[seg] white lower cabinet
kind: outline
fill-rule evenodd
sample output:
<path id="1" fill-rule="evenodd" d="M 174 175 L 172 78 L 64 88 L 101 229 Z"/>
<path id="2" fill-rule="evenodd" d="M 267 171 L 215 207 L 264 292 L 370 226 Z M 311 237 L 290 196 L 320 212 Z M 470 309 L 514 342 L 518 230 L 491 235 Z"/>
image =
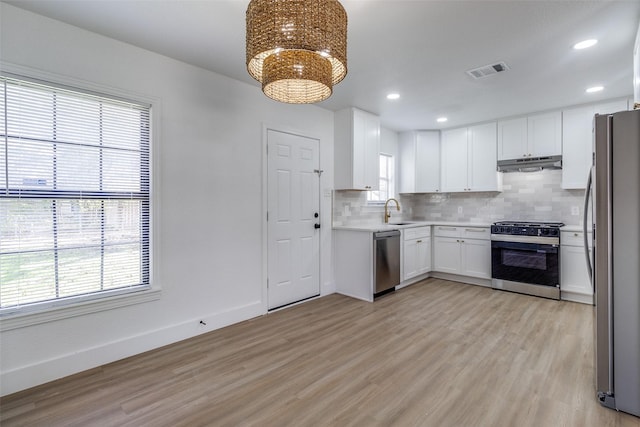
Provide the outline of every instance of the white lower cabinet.
<path id="1" fill-rule="evenodd" d="M 460 251 L 459 239 L 444 237 L 440 237 L 434 236 L 434 271 L 456 274 L 460 274 L 462 261 Z"/>
<path id="2" fill-rule="evenodd" d="M 485 227 L 460 227 L 434 226 L 434 235 L 433 256 L 434 262 L 433 271 L 486 279 L 491 278 L 491 260 L 490 229 Z"/>
<path id="3" fill-rule="evenodd" d="M 561 234 L 561 287 L 560 285 L 562 299 L 590 304 L 593 304 L 593 291 L 591 283 L 589 279 L 587 270 L 583 239 L 584 232 L 563 232 Z M 592 257 L 592 250 L 590 247 L 588 256 Z"/>
<path id="4" fill-rule="evenodd" d="M 431 247 L 430 226 L 426 226 L 407 229 L 403 230 L 403 280 L 407 280 L 429 272 L 431 269 Z"/>
<path id="5" fill-rule="evenodd" d="M 469 239 L 466 238 L 461 241 L 462 255 L 462 265 L 463 269 L 461 274 L 468 276 L 491 279 L 491 245 L 489 240 Z"/>

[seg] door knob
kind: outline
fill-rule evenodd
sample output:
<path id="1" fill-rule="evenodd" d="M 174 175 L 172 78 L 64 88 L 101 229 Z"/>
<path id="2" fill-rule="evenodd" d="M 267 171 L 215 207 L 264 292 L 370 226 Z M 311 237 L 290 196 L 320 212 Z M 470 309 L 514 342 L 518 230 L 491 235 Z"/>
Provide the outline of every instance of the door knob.
<path id="1" fill-rule="evenodd" d="M 319 223 L 315 223 L 317 224 L 314 224 L 314 228 L 317 229 L 319 229 L 321 227 Z"/>
<path id="2" fill-rule="evenodd" d="M 314 213 L 314 217 L 317 218 L 319 217 L 319 215 L 316 211 L 316 213 Z"/>

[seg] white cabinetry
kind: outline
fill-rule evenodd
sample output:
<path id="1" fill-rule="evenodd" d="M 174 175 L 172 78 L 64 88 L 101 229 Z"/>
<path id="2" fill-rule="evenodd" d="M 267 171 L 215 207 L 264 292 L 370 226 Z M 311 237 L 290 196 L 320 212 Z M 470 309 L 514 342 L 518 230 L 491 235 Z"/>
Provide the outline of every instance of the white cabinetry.
<path id="1" fill-rule="evenodd" d="M 622 99 L 614 101 L 589 105 L 563 110 L 563 150 L 562 189 L 585 189 L 587 178 L 592 164 L 593 140 L 592 130 L 594 115 L 610 113 L 627 110 L 627 99 Z"/>
<path id="2" fill-rule="evenodd" d="M 498 121 L 498 160 L 504 160 L 521 158 L 549 156 L 562 154 L 562 115 L 559 111 L 532 115 L 525 117 Z"/>
<path id="3" fill-rule="evenodd" d="M 588 276 L 584 249 L 583 232 L 575 232 L 561 231 L 561 251 L 560 255 L 561 261 L 561 295 L 562 299 L 591 304 L 593 303 L 593 292 L 591 283 Z M 589 251 L 589 256 L 592 257 L 592 250 L 590 246 Z M 591 243 L 591 233 L 589 233 L 589 243 Z"/>
<path id="4" fill-rule="evenodd" d="M 431 270 L 431 247 L 430 226 L 419 227 L 403 229 L 403 280 L 408 280 L 421 275 L 427 273 Z"/>
<path id="5" fill-rule="evenodd" d="M 441 169 L 441 188 L 443 192 L 488 191 L 501 191 L 501 177 L 496 168 L 496 122 L 491 123 L 464 128 L 443 131 L 441 135 Z"/>
<path id="6" fill-rule="evenodd" d="M 527 121 L 526 117 L 513 119 L 498 121 L 498 149 L 497 156 L 498 160 L 512 159 L 526 157 L 528 152 L 527 135 Z"/>
<path id="7" fill-rule="evenodd" d="M 433 271 L 486 279 L 491 279 L 491 258 L 490 229 L 486 227 L 472 227 L 434 226 L 433 257 Z"/>
<path id="8" fill-rule="evenodd" d="M 335 188 L 340 189 L 369 190 L 377 190 L 379 186 L 379 160 L 380 126 L 379 117 L 354 108 L 348 108 L 334 113 L 334 140 Z"/>
<path id="9" fill-rule="evenodd" d="M 427 193 L 440 191 L 440 131 L 413 131 L 411 132 L 405 132 L 400 135 L 399 142 L 400 181 L 399 185 L 400 193 Z"/>
<path id="10" fill-rule="evenodd" d="M 336 289 L 337 293 L 367 301 L 372 302 L 374 293 L 373 278 L 373 233 L 366 231 L 340 230 L 334 230 L 335 275 Z"/>

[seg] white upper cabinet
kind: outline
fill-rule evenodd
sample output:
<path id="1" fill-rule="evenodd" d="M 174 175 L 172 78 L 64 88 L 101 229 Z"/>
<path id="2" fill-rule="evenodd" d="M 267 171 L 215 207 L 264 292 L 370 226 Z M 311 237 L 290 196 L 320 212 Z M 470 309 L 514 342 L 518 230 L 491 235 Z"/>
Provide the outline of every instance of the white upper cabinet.
<path id="1" fill-rule="evenodd" d="M 501 185 L 500 176 L 496 170 L 496 122 L 464 128 L 443 131 L 441 135 L 441 149 L 442 157 L 441 186 L 443 192 L 486 191 L 501 191 Z"/>
<path id="2" fill-rule="evenodd" d="M 440 192 L 440 131 L 413 131 L 400 134 L 399 142 L 400 164 L 400 193 Z"/>
<path id="3" fill-rule="evenodd" d="M 377 190 L 379 186 L 379 156 L 380 134 L 380 122 L 378 117 L 369 113 L 353 108 L 349 108 L 335 112 L 334 133 L 334 141 L 335 189 L 372 190 Z"/>
<path id="4" fill-rule="evenodd" d="M 416 176 L 415 188 L 415 192 L 440 192 L 440 131 L 417 131 L 415 172 Z"/>
<path id="5" fill-rule="evenodd" d="M 399 189 L 400 193 L 428 193 L 440 191 L 440 131 L 413 131 L 400 134 L 399 143 L 400 180 Z"/>
<path id="6" fill-rule="evenodd" d="M 610 113 L 627 110 L 627 100 L 622 99 L 603 103 L 589 105 L 563 110 L 563 123 L 562 127 L 563 149 L 562 188 L 567 189 L 584 189 L 592 163 L 593 141 L 592 131 L 594 115 Z"/>
<path id="7" fill-rule="evenodd" d="M 459 192 L 468 191 L 467 171 L 468 167 L 467 128 L 456 129 L 443 131 L 441 135 L 441 143 L 442 161 L 441 165 L 442 189 L 445 192 Z"/>
<path id="8" fill-rule="evenodd" d="M 583 107 L 575 108 L 563 111 L 563 139 L 562 188 L 567 189 L 576 189 L 585 188 L 588 175 L 591 166 L 592 138 L 592 124 L 594 113 L 594 106 Z"/>
<path id="9" fill-rule="evenodd" d="M 468 139 L 468 186 L 470 191 L 501 191 L 500 180 L 501 176 L 497 171 L 496 131 L 497 132 L 496 122 L 469 127 L 467 135 Z"/>
<path id="10" fill-rule="evenodd" d="M 562 155 L 562 117 L 561 112 L 557 112 L 545 113 L 508 120 L 498 121 L 498 160 L 503 160 L 532 157 Z"/>
<path id="11" fill-rule="evenodd" d="M 527 120 L 525 116 L 521 118 L 499 121 L 498 122 L 498 149 L 497 153 L 498 160 L 505 160 L 525 157 L 528 152 L 527 139 Z"/>
<path id="12" fill-rule="evenodd" d="M 560 155 L 562 154 L 562 116 L 560 111 L 555 112 L 540 114 L 527 117 L 528 143 L 529 150 L 528 153 L 529 157 L 534 157 Z"/>

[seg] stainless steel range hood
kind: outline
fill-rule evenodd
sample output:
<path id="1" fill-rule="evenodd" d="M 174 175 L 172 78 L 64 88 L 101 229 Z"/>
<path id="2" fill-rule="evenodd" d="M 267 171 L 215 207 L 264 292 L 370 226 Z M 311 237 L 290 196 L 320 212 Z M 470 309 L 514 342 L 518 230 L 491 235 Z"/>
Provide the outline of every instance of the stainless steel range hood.
<path id="1" fill-rule="evenodd" d="M 536 157 L 515 159 L 503 160 L 499 160 L 497 163 L 497 168 L 498 172 L 532 172 L 544 169 L 562 169 L 562 156 L 556 155 L 557 156 Z"/>

